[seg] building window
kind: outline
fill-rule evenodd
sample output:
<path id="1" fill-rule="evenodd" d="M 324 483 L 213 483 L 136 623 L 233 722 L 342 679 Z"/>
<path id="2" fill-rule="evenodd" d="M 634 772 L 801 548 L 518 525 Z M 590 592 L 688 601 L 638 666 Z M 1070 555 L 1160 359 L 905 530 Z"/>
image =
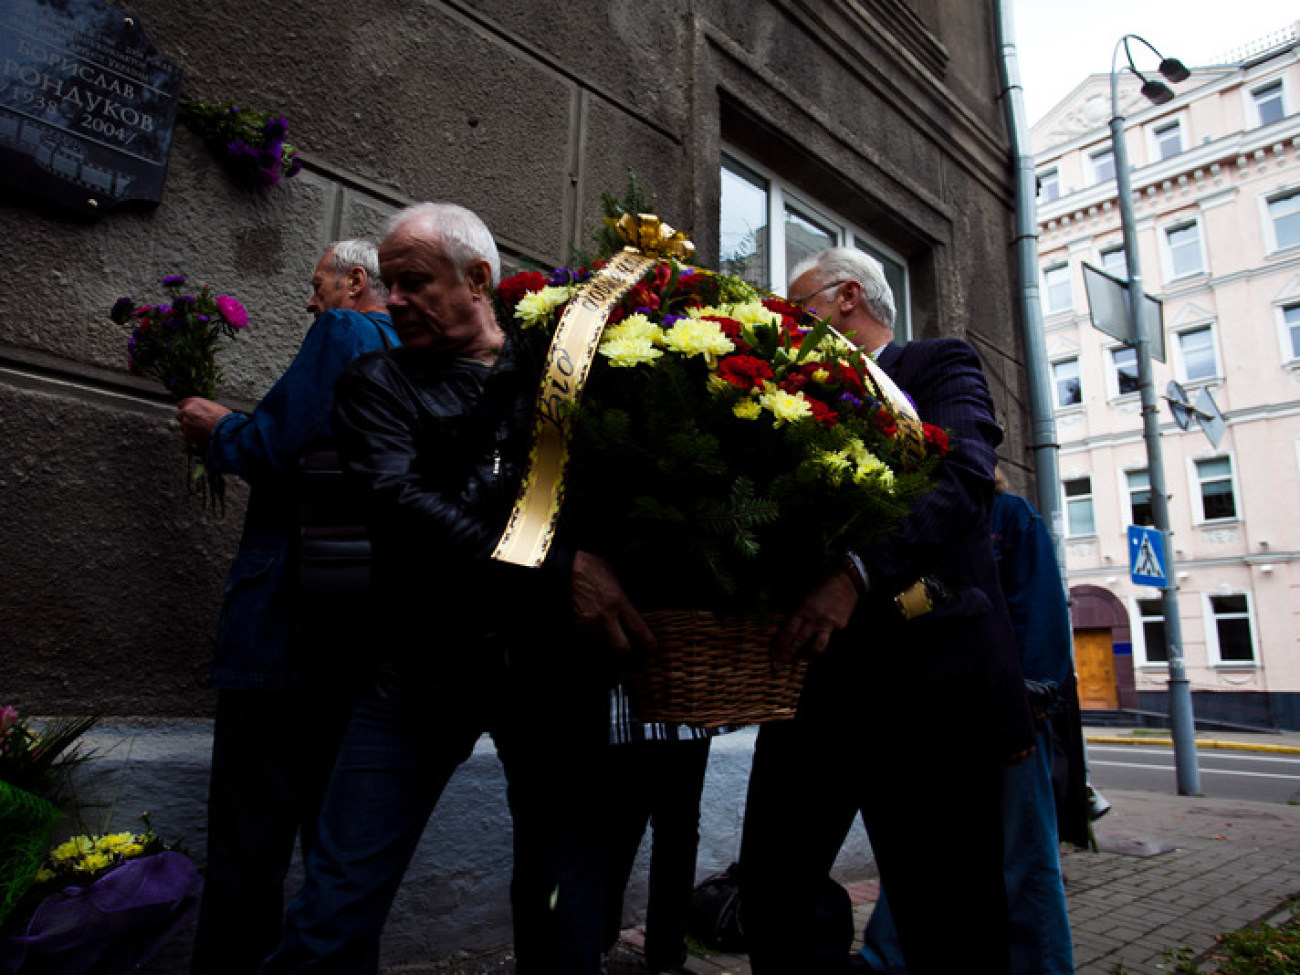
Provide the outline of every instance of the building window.
<path id="1" fill-rule="evenodd" d="M 1279 121 L 1285 117 L 1285 111 L 1282 82 L 1280 79 L 1252 90 L 1251 94 L 1259 126 L 1264 126 Z"/>
<path id="2" fill-rule="evenodd" d="M 1115 178 L 1116 174 L 1114 155 L 1111 147 L 1090 154 L 1089 158 L 1092 170 L 1094 184 L 1099 184 Z"/>
<path id="3" fill-rule="evenodd" d="M 1183 377 L 1186 382 L 1198 382 L 1216 377 L 1219 373 L 1212 326 L 1207 325 L 1180 332 L 1176 336 Z"/>
<path id="4" fill-rule="evenodd" d="M 1198 222 L 1190 222 L 1169 228 L 1164 232 L 1168 248 L 1171 277 L 1177 278 L 1201 272 L 1203 267 L 1199 226 Z"/>
<path id="5" fill-rule="evenodd" d="M 1121 347 L 1110 350 L 1114 372 L 1116 394 L 1122 396 L 1138 392 L 1140 387 L 1135 349 L 1131 347 Z"/>
<path id="6" fill-rule="evenodd" d="M 1300 304 L 1286 305 L 1281 308 L 1283 324 L 1286 333 L 1287 347 L 1290 358 L 1300 358 Z"/>
<path id="7" fill-rule="evenodd" d="M 1099 254 L 1101 269 L 1114 276 L 1121 279 L 1127 279 L 1127 265 L 1125 248 L 1121 245 L 1102 249 Z"/>
<path id="8" fill-rule="evenodd" d="M 1199 485 L 1203 520 L 1233 519 L 1237 516 L 1231 461 L 1228 456 L 1195 462 L 1197 478 Z"/>
<path id="9" fill-rule="evenodd" d="M 1056 167 L 1040 171 L 1037 175 L 1039 202 L 1044 203 L 1055 201 L 1060 198 L 1061 192 L 1059 171 Z"/>
<path id="10" fill-rule="evenodd" d="M 1139 526 L 1153 526 L 1154 522 L 1149 475 L 1147 469 L 1126 472 L 1127 485 L 1131 515 L 1131 524 Z"/>
<path id="11" fill-rule="evenodd" d="M 1273 230 L 1275 248 L 1279 250 L 1300 245 L 1300 191 L 1296 191 L 1268 200 L 1268 211 Z"/>
<path id="12" fill-rule="evenodd" d="M 1068 534 L 1072 536 L 1091 535 L 1095 534 L 1095 524 L 1090 477 L 1086 476 L 1062 481 L 1066 504 Z"/>
<path id="13" fill-rule="evenodd" d="M 1077 357 L 1053 362 L 1051 366 L 1057 408 L 1079 405 L 1082 401 L 1079 361 Z"/>
<path id="14" fill-rule="evenodd" d="M 1183 150 L 1182 141 L 1181 124 L 1178 119 L 1155 126 L 1153 132 L 1158 158 L 1163 160 L 1178 154 Z"/>
<path id="15" fill-rule="evenodd" d="M 1244 594 L 1210 595 L 1208 599 L 1213 626 L 1208 628 L 1210 661 L 1225 664 L 1255 663 L 1255 656 L 1248 595 Z"/>
<path id="16" fill-rule="evenodd" d="M 1044 288 L 1046 299 L 1046 314 L 1052 314 L 1067 311 L 1073 308 L 1073 302 L 1070 272 L 1068 264 L 1061 264 L 1046 268 L 1043 272 Z"/>
<path id="17" fill-rule="evenodd" d="M 761 290 L 784 292 L 788 274 L 802 259 L 829 246 L 852 246 L 869 254 L 880 264 L 895 296 L 895 339 L 904 343 L 910 335 L 910 301 L 908 269 L 905 260 L 847 221 L 819 206 L 774 174 L 727 154 L 722 159 L 719 246 L 721 271 L 738 276 Z"/>
<path id="18" fill-rule="evenodd" d="M 1163 602 L 1162 598 L 1137 600 L 1145 661 L 1149 663 L 1167 663 L 1167 651 Z"/>

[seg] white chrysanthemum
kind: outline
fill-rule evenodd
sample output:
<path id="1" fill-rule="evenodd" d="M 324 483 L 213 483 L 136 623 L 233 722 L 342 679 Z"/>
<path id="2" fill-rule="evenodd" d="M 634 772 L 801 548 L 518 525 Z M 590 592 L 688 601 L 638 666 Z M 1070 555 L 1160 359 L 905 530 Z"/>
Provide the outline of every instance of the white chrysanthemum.
<path id="1" fill-rule="evenodd" d="M 762 412 L 762 408 L 758 402 L 750 398 L 739 400 L 733 407 L 733 413 L 737 418 L 745 420 L 754 420 L 759 418 Z"/>
<path id="2" fill-rule="evenodd" d="M 759 404 L 774 415 L 777 426 L 813 415 L 812 408 L 805 396 L 800 392 L 791 394 L 769 383 L 759 397 Z"/>
<path id="3" fill-rule="evenodd" d="M 664 335 L 664 343 L 667 348 L 684 356 L 703 355 L 710 368 L 715 368 L 718 357 L 734 352 L 735 345 L 725 334 L 717 322 L 688 318 L 684 318 L 676 321 L 671 329 L 667 330 Z"/>
<path id="4" fill-rule="evenodd" d="M 570 286 L 547 286 L 535 292 L 531 292 L 523 296 L 516 307 L 514 315 L 525 328 L 532 327 L 547 321 L 557 307 L 565 303 L 571 296 L 574 289 Z"/>
<path id="5" fill-rule="evenodd" d="M 598 351 L 609 359 L 611 365 L 617 367 L 633 367 L 645 364 L 651 364 L 665 353 L 656 348 L 648 335 L 628 333 L 614 335 L 606 338 L 601 342 Z"/>

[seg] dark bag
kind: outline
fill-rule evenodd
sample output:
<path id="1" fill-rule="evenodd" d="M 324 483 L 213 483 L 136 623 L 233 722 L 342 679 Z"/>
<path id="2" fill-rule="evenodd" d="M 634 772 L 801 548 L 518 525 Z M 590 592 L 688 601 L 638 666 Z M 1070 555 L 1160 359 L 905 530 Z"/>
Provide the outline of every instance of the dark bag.
<path id="1" fill-rule="evenodd" d="M 303 453 L 299 466 L 298 501 L 299 530 L 298 549 L 299 594 L 303 601 L 320 609 L 350 610 L 368 598 L 371 590 L 371 539 L 361 516 L 361 504 L 352 494 L 338 453 L 332 443 L 321 442 Z M 392 342 L 378 322 L 371 318 L 384 349 L 392 348 Z"/>
<path id="2" fill-rule="evenodd" d="M 300 463 L 299 512 L 300 528 L 298 558 L 300 595 L 304 601 L 314 604 L 348 604 L 364 598 L 371 589 L 371 540 L 358 514 L 359 506 L 349 496 L 344 474 L 337 451 L 322 449 L 306 453 Z"/>
<path id="3" fill-rule="evenodd" d="M 749 950 L 742 922 L 737 863 L 732 863 L 726 870 L 705 879 L 693 890 L 689 926 L 691 936 L 710 949 L 730 953 L 742 953 Z M 812 925 L 810 952 L 815 958 L 846 959 L 852 947 L 854 928 L 851 899 L 846 889 L 831 877 L 826 877 L 819 889 Z"/>

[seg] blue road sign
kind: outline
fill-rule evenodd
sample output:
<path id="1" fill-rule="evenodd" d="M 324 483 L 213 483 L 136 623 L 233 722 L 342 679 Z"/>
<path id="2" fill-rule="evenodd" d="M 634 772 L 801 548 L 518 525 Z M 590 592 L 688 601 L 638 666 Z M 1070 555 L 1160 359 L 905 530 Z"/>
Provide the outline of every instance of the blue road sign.
<path id="1" fill-rule="evenodd" d="M 1165 588 L 1167 584 L 1167 578 L 1163 537 L 1160 531 L 1155 528 L 1129 525 L 1128 530 L 1130 572 L 1133 584 Z"/>

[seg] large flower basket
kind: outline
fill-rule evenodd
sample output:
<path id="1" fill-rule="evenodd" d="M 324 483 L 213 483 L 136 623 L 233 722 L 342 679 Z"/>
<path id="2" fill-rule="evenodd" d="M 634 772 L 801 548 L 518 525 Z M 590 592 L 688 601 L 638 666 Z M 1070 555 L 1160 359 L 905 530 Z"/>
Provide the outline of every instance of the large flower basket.
<path id="1" fill-rule="evenodd" d="M 798 659 L 778 672 L 773 669 L 769 650 L 771 639 L 781 622 L 779 617 L 755 615 L 719 615 L 705 610 L 683 611 L 663 610 L 644 614 L 659 643 L 654 653 L 639 656 L 624 677 L 634 711 L 645 720 L 683 723 L 702 728 L 761 723 L 794 717 L 807 664 Z"/>

